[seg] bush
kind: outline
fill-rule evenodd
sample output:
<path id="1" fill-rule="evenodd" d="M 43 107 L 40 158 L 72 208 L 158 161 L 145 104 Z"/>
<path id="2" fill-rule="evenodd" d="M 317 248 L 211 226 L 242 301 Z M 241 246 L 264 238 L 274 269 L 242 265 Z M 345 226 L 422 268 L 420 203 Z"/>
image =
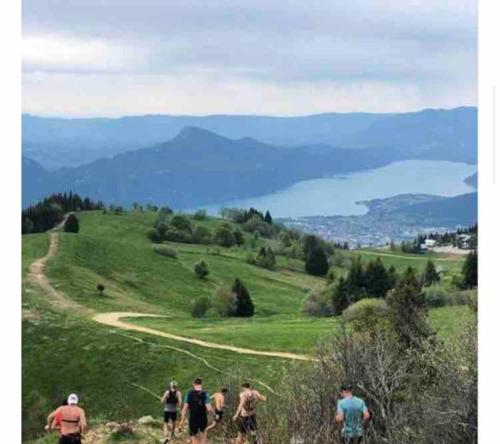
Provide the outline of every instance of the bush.
<path id="1" fill-rule="evenodd" d="M 192 304 L 191 313 L 193 317 L 197 318 L 201 318 L 205 317 L 207 313 L 211 306 L 210 299 L 206 296 L 201 296 L 193 301 Z"/>
<path id="2" fill-rule="evenodd" d="M 423 289 L 423 294 L 425 298 L 428 307 L 433 308 L 442 307 L 449 304 L 450 300 L 449 296 L 446 290 L 443 286 L 438 284 L 435 284 L 430 286 Z"/>
<path id="3" fill-rule="evenodd" d="M 246 256 L 246 261 L 247 263 L 252 265 L 256 265 L 256 259 L 254 254 L 252 253 L 248 253 L 247 258 Z"/>
<path id="4" fill-rule="evenodd" d="M 477 291 L 470 291 L 468 305 L 471 310 L 475 313 L 479 312 L 478 311 L 478 295 Z"/>
<path id="5" fill-rule="evenodd" d="M 231 292 L 235 295 L 236 301 L 236 305 L 235 316 L 242 317 L 250 317 L 254 315 L 254 306 L 251 298 L 249 293 L 247 289 L 241 280 L 235 279 L 234 283 L 232 287 Z"/>
<path id="6" fill-rule="evenodd" d="M 192 229 L 191 222 L 186 216 L 182 215 L 177 215 L 173 216 L 169 224 L 179 230 L 187 232 L 191 235 Z"/>
<path id="7" fill-rule="evenodd" d="M 222 317 L 227 317 L 234 316 L 236 312 L 237 306 L 236 295 L 230 291 L 227 287 L 218 287 L 214 293 L 212 306 L 217 314 Z"/>
<path id="8" fill-rule="evenodd" d="M 166 231 L 164 236 L 165 240 L 172 242 L 187 243 L 191 243 L 192 241 L 192 236 L 189 232 L 177 229 L 177 228 L 170 226 Z"/>
<path id="9" fill-rule="evenodd" d="M 74 233 L 78 233 L 79 231 L 79 222 L 77 216 L 72 213 L 70 213 L 66 218 L 64 225 L 64 231 L 67 232 Z"/>
<path id="10" fill-rule="evenodd" d="M 357 302 L 348 307 L 343 313 L 344 319 L 350 323 L 354 331 L 361 332 L 375 332 L 380 328 L 387 324 L 389 313 L 388 306 L 384 300 L 377 298 L 367 298 Z"/>
<path id="11" fill-rule="evenodd" d="M 207 216 L 206 210 L 202 209 L 198 210 L 197 210 L 193 216 L 193 219 L 198 220 L 204 220 L 208 217 Z"/>
<path id="12" fill-rule="evenodd" d="M 169 227 L 168 226 L 165 222 L 161 222 L 157 224 L 156 229 L 158 233 L 160 239 L 165 239 L 166 235 L 166 233 Z"/>
<path id="13" fill-rule="evenodd" d="M 101 296 L 102 296 L 105 290 L 105 286 L 102 284 L 97 284 L 96 289 Z"/>
<path id="14" fill-rule="evenodd" d="M 193 232 L 192 239 L 194 243 L 203 244 L 208 244 L 210 243 L 212 239 L 212 235 L 211 231 L 207 228 L 203 226 L 196 226 Z"/>
<path id="15" fill-rule="evenodd" d="M 263 219 L 256 215 L 254 215 L 246 222 L 243 225 L 244 230 L 250 233 L 258 232 L 260 236 L 266 237 L 270 237 L 273 232 L 273 228 L 271 224 L 266 223 Z"/>
<path id="16" fill-rule="evenodd" d="M 275 256 L 271 248 L 267 247 L 267 248 L 262 247 L 259 252 L 256 258 L 255 264 L 260 267 L 265 268 L 271 270 L 275 270 L 276 261 Z"/>
<path id="17" fill-rule="evenodd" d="M 232 247 L 235 243 L 235 239 L 231 229 L 223 225 L 217 226 L 214 236 L 214 241 L 218 244 L 222 246 L 227 248 Z"/>
<path id="18" fill-rule="evenodd" d="M 236 245 L 240 246 L 243 245 L 245 240 L 242 231 L 238 229 L 237 229 L 233 231 L 233 235 L 235 240 Z"/>
<path id="19" fill-rule="evenodd" d="M 469 305 L 470 303 L 471 298 L 477 297 L 477 290 L 465 290 L 461 291 L 458 291 L 454 293 L 449 296 L 449 305 Z"/>
<path id="20" fill-rule="evenodd" d="M 320 317 L 331 316 L 333 315 L 333 309 L 330 298 L 326 291 L 317 289 L 312 289 L 303 304 L 302 313 L 308 316 Z"/>
<path id="21" fill-rule="evenodd" d="M 333 267 L 329 269 L 327 274 L 326 277 L 327 285 L 330 285 L 334 283 L 336 278 L 336 276 L 334 268 Z"/>
<path id="22" fill-rule="evenodd" d="M 159 233 L 157 229 L 153 228 L 151 228 L 146 231 L 146 235 L 148 239 L 152 242 L 157 243 L 161 241 L 161 238 Z"/>
<path id="23" fill-rule="evenodd" d="M 197 276 L 201 279 L 203 279 L 207 277 L 209 273 L 209 271 L 208 264 L 203 260 L 198 261 L 194 266 L 194 271 Z"/>
<path id="24" fill-rule="evenodd" d="M 157 254 L 168 257 L 172 258 L 176 258 L 177 254 L 176 250 L 166 245 L 160 245 L 162 244 L 158 245 L 153 245 L 153 249 Z"/>

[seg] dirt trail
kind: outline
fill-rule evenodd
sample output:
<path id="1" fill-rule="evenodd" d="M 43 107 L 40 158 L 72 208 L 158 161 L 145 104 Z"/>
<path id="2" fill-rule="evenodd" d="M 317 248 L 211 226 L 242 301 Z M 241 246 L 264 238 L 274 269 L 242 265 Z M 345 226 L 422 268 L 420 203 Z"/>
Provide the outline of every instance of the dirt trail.
<path id="1" fill-rule="evenodd" d="M 28 281 L 40 287 L 51 304 L 56 308 L 62 310 L 66 310 L 83 314 L 92 314 L 91 310 L 75 302 L 68 298 L 61 292 L 55 289 L 50 282 L 45 273 L 48 261 L 55 256 L 56 256 L 59 250 L 59 233 L 53 231 L 50 235 L 50 244 L 48 252 L 44 257 L 38 259 L 31 264 L 27 277 Z"/>
<path id="2" fill-rule="evenodd" d="M 363 255 L 371 255 L 382 256 L 392 258 L 399 258 L 409 260 L 426 261 L 430 259 L 434 261 L 457 261 L 461 258 L 438 257 L 437 258 L 433 257 L 424 256 L 420 257 L 410 256 L 399 255 L 387 253 L 383 253 L 368 251 L 360 250 Z"/>
<path id="3" fill-rule="evenodd" d="M 138 313 L 134 312 L 111 312 L 97 314 L 92 318 L 97 322 L 110 326 L 127 330 L 139 332 L 159 336 L 173 340 L 189 343 L 208 348 L 230 351 L 241 354 L 271 357 L 296 360 L 311 361 L 312 359 L 310 356 L 285 352 L 263 351 L 238 347 L 229 345 L 214 343 L 192 338 L 180 336 L 122 321 L 121 318 L 127 318 L 150 317 L 159 318 L 164 317 L 159 315 Z"/>
<path id="4" fill-rule="evenodd" d="M 108 326 L 130 331 L 134 331 L 162 337 L 173 340 L 197 345 L 202 347 L 229 351 L 241 354 L 259 356 L 296 360 L 309 361 L 314 360 L 310 356 L 292 353 L 284 352 L 263 351 L 209 342 L 197 339 L 175 335 L 154 329 L 133 324 L 122 321 L 121 318 L 145 317 L 165 317 L 160 315 L 131 312 L 115 312 L 94 314 L 96 313 L 90 309 L 85 307 L 66 297 L 63 292 L 56 290 L 50 282 L 45 273 L 48 261 L 58 253 L 59 249 L 59 233 L 53 231 L 50 235 L 50 245 L 47 255 L 42 258 L 38 259 L 31 264 L 27 277 L 29 281 L 39 286 L 47 297 L 49 301 L 55 308 L 93 316 L 94 321 Z"/>

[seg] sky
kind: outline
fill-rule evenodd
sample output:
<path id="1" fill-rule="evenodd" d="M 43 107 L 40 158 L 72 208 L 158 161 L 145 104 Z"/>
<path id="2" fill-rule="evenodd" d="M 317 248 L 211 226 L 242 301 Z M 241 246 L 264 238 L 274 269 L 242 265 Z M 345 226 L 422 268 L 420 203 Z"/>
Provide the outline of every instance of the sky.
<path id="1" fill-rule="evenodd" d="M 400 112 L 431 108 L 447 108 L 477 104 L 477 6 L 475 0 L 278 0 L 23 0 L 23 113 L 71 117 L 152 114 L 243 114 L 300 115 L 327 112 Z"/>

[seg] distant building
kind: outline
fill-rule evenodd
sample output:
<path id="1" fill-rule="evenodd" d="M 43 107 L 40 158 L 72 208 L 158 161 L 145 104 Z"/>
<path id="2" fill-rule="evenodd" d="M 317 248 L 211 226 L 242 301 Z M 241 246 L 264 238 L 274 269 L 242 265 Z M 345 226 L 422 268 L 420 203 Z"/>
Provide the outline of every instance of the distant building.
<path id="1" fill-rule="evenodd" d="M 429 249 L 431 249 L 436 246 L 436 240 L 432 239 L 426 239 L 425 242 L 426 247 Z"/>

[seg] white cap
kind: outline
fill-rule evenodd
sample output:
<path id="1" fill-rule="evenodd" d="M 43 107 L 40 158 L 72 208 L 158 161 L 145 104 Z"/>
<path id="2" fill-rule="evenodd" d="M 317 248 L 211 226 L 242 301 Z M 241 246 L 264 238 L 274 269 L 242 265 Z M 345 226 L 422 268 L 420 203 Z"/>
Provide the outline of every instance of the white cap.
<path id="1" fill-rule="evenodd" d="M 74 405 L 78 404 L 78 396 L 75 394 L 70 394 L 67 399 L 68 405 Z"/>

